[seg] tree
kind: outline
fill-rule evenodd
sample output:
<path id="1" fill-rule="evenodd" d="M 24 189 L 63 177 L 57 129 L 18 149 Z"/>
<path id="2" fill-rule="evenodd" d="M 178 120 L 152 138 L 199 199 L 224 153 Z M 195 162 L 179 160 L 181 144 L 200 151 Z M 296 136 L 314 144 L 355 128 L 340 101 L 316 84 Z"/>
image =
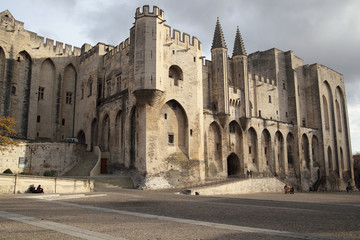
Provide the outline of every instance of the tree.
<path id="1" fill-rule="evenodd" d="M 17 131 L 14 129 L 16 125 L 16 122 L 14 118 L 8 117 L 0 117 L 0 148 L 1 150 L 11 145 L 17 145 L 19 144 L 12 139 L 12 138 L 17 136 Z"/>

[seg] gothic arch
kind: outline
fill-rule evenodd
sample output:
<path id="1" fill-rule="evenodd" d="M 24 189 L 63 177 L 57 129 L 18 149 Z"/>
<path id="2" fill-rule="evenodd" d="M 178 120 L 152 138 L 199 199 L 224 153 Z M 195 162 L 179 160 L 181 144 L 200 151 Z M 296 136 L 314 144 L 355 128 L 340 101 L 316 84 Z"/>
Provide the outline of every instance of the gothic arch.
<path id="1" fill-rule="evenodd" d="M 83 130 L 80 130 L 77 135 L 78 142 L 82 144 L 86 144 L 86 138 L 85 134 Z"/>
<path id="2" fill-rule="evenodd" d="M 309 145 L 309 141 L 307 136 L 305 133 L 302 135 L 301 142 L 301 157 L 302 161 L 305 165 L 304 166 L 308 169 L 310 170 L 311 166 L 310 165 L 310 158 Z"/>
<path id="3" fill-rule="evenodd" d="M 214 121 L 210 124 L 208 132 L 207 147 L 208 145 L 208 153 L 207 172 L 209 177 L 215 177 L 218 173 L 222 171 L 222 139 L 221 128 L 218 123 Z"/>
<path id="4" fill-rule="evenodd" d="M 329 111 L 327 98 L 326 98 L 324 94 L 322 97 L 323 101 L 323 111 L 325 126 L 325 130 L 329 130 L 330 129 L 329 116 Z"/>
<path id="5" fill-rule="evenodd" d="M 340 157 L 341 169 L 344 170 L 344 164 L 345 166 L 344 161 L 344 157 L 342 147 L 340 147 Z"/>
<path id="6" fill-rule="evenodd" d="M 115 121 L 115 150 L 117 157 L 117 159 L 123 159 L 121 158 L 121 154 L 123 151 L 123 130 L 123 124 L 122 126 L 123 118 L 123 114 L 121 110 L 119 110 L 116 116 Z"/>
<path id="7" fill-rule="evenodd" d="M 244 171 L 244 165 L 242 161 L 241 161 L 236 153 L 232 152 L 227 158 L 227 170 L 228 176 L 241 176 Z"/>
<path id="8" fill-rule="evenodd" d="M 313 163 L 313 167 L 318 167 L 320 168 L 324 166 L 321 162 L 319 147 L 319 143 L 317 137 L 314 135 L 313 134 L 312 141 L 312 155 Z"/>
<path id="9" fill-rule="evenodd" d="M 102 133 L 101 142 L 101 151 L 106 152 L 108 152 L 110 147 L 110 118 L 108 114 L 105 114 L 102 121 L 101 128 L 101 135 Z"/>
<path id="10" fill-rule="evenodd" d="M 328 146 L 327 151 L 327 155 L 328 159 L 327 157 L 328 162 L 328 166 L 329 170 L 333 170 L 333 165 L 332 154 L 332 150 L 330 146 Z"/>
<path id="11" fill-rule="evenodd" d="M 169 78 L 173 79 L 174 81 L 174 85 L 176 86 L 180 85 L 178 83 L 179 80 L 183 80 L 183 73 L 182 69 L 178 66 L 176 65 L 172 65 L 171 67 L 170 65 L 169 72 Z"/>
<path id="12" fill-rule="evenodd" d="M 274 153 L 276 165 L 277 165 L 280 173 L 285 173 L 285 169 L 284 154 L 284 139 L 282 133 L 279 131 L 278 130 L 275 134 L 274 143 Z"/>
<path id="13" fill-rule="evenodd" d="M 335 165 L 333 165 L 333 170 L 335 170 L 339 160 L 338 159 L 338 146 L 337 148 L 338 142 L 336 141 L 338 141 L 336 133 L 336 128 L 334 102 L 333 100 L 334 98 L 332 90 L 330 84 L 325 79 L 324 84 L 324 85 L 326 89 L 326 93 L 328 101 L 329 113 L 329 129 L 330 127 L 329 135 L 328 135 L 333 143 L 335 144 L 333 145 L 332 146 L 332 150 L 335 152 L 333 153 L 334 161 Z"/>
<path id="14" fill-rule="evenodd" d="M 61 102 L 60 104 L 61 108 L 60 119 L 66 119 L 66 122 L 71 123 L 74 121 L 74 114 L 76 95 L 75 90 L 77 77 L 77 73 L 74 66 L 72 64 L 68 64 L 64 69 L 62 85 L 61 90 Z M 68 124 L 70 125 L 63 126 L 61 130 L 61 134 L 67 136 L 67 137 L 71 136 L 73 131 L 73 127 L 72 124 Z"/>
<path id="15" fill-rule="evenodd" d="M 258 149 L 257 142 L 257 134 L 254 128 L 252 127 L 250 127 L 247 132 L 247 140 L 249 149 L 248 153 L 248 163 L 250 163 L 255 167 L 252 169 L 248 169 L 254 171 L 257 169 L 258 170 L 259 165 L 257 153 L 257 147 Z"/>
<path id="16" fill-rule="evenodd" d="M 14 61 L 13 71 L 13 75 L 11 85 L 12 90 L 14 90 L 14 87 L 16 92 L 12 92 L 11 96 L 10 107 L 10 116 L 14 117 L 18 122 L 17 130 L 20 137 L 27 137 L 28 118 L 29 112 L 30 95 L 31 85 L 32 63 L 32 60 L 30 56 L 26 51 L 22 51 L 16 55 L 16 61 Z"/>
<path id="17" fill-rule="evenodd" d="M 168 155 L 177 152 L 182 152 L 188 158 L 188 150 L 189 148 L 188 143 L 189 139 L 188 124 L 188 119 L 185 111 L 181 104 L 175 100 L 170 100 L 163 105 L 160 111 L 159 122 L 160 126 L 159 146 L 163 147 L 168 150 L 166 150 Z"/>
<path id="18" fill-rule="evenodd" d="M 293 134 L 289 132 L 286 139 L 287 143 L 287 158 L 288 168 L 290 169 L 294 168 L 295 163 L 294 154 L 295 148 L 294 143 L 295 143 Z"/>
<path id="19" fill-rule="evenodd" d="M 264 159 L 264 163 L 273 174 L 275 173 L 275 164 L 272 157 L 271 144 L 271 137 L 269 131 L 266 129 L 265 128 L 262 132 L 261 137 L 261 148 L 262 146 L 261 153 L 262 159 Z"/>
<path id="20" fill-rule="evenodd" d="M 37 124 L 36 127 L 37 136 L 40 138 L 51 139 L 53 136 L 53 132 L 54 128 L 53 123 L 55 123 L 55 114 L 53 114 L 54 105 L 55 105 L 54 99 L 56 99 L 54 95 L 57 88 L 56 83 L 56 78 L 55 74 L 56 74 L 55 66 L 53 62 L 49 57 L 42 62 L 40 70 L 40 77 L 38 89 L 38 98 L 37 115 L 41 116 L 42 121 L 46 121 L 46 124 Z"/>
<path id="21" fill-rule="evenodd" d="M 337 86 L 336 91 L 336 97 L 339 103 L 340 113 L 340 119 L 337 120 L 341 122 L 343 136 L 344 140 L 343 149 L 345 152 L 343 156 L 344 158 L 344 166 L 343 170 L 350 170 L 351 168 L 351 159 L 349 147 L 350 145 L 348 139 L 349 141 L 348 130 L 348 125 L 347 112 L 346 107 L 344 94 L 340 86 Z"/>
<path id="22" fill-rule="evenodd" d="M 243 152 L 243 139 L 241 128 L 239 124 L 234 120 L 229 123 L 229 142 L 230 146 L 229 147 L 230 151 L 235 152 L 240 157 Z"/>

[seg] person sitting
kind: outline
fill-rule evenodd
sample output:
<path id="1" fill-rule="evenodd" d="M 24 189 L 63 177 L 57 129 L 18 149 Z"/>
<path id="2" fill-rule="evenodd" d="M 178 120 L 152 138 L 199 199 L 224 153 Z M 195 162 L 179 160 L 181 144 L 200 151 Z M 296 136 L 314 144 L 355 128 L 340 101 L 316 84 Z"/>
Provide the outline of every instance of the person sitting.
<path id="1" fill-rule="evenodd" d="M 36 191 L 36 187 L 35 189 L 34 184 L 32 184 L 31 186 L 30 184 L 29 191 L 31 193 L 35 193 Z"/>
<path id="2" fill-rule="evenodd" d="M 285 194 L 288 194 L 290 191 L 290 187 L 286 185 L 284 187 Z"/>
<path id="3" fill-rule="evenodd" d="M 36 192 L 39 193 L 44 193 L 43 188 L 41 188 L 41 185 L 38 185 L 37 189 L 36 187 Z"/>

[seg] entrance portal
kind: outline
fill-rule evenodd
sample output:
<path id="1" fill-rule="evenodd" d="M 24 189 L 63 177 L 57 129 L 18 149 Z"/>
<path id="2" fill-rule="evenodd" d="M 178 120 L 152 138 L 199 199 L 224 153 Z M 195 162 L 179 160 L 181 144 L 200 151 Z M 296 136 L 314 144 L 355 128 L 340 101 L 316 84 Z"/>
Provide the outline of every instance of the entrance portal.
<path id="1" fill-rule="evenodd" d="M 242 172 L 240 160 L 236 154 L 234 153 L 233 153 L 228 156 L 227 161 L 228 176 L 240 176 Z"/>

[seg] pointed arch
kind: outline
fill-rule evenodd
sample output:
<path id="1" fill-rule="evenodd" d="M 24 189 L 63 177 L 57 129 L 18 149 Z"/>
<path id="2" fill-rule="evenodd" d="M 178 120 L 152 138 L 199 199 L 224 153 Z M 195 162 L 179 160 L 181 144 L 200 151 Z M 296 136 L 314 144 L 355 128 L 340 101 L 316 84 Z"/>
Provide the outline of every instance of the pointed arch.
<path id="1" fill-rule="evenodd" d="M 274 143 L 274 147 L 275 165 L 279 167 L 276 169 L 278 169 L 280 173 L 285 173 L 285 169 L 284 146 L 284 139 L 282 133 L 279 131 L 278 130 L 275 134 Z"/>
<path id="2" fill-rule="evenodd" d="M 251 169 L 252 168 L 248 169 L 253 171 L 258 170 L 259 166 L 259 162 L 257 152 L 257 147 L 258 149 L 257 142 L 257 134 L 254 128 L 252 127 L 250 127 L 247 132 L 248 153 L 248 163 L 252 165 L 254 167 Z"/>
<path id="3" fill-rule="evenodd" d="M 229 123 L 229 145 L 230 143 L 229 149 L 234 152 L 239 156 L 241 156 L 243 152 L 243 135 L 239 123 L 234 120 Z"/>
<path id="4" fill-rule="evenodd" d="M 321 162 L 319 146 L 319 142 L 316 136 L 314 135 L 313 134 L 312 141 L 312 153 L 313 167 L 315 167 L 324 168 L 324 164 Z"/>
<path id="5" fill-rule="evenodd" d="M 334 98 L 332 89 L 328 81 L 325 80 L 323 84 L 325 87 L 325 93 L 328 100 L 329 120 L 329 128 L 328 137 L 330 137 L 332 143 L 333 143 L 331 147 L 333 152 L 334 162 L 332 163 L 338 164 L 338 141 L 336 131 L 336 122 L 335 113 L 336 115 L 334 104 Z M 336 167 L 336 165 L 333 165 L 333 171 Z"/>
<path id="6" fill-rule="evenodd" d="M 18 122 L 17 126 L 17 130 L 20 137 L 27 138 L 27 133 L 29 110 L 31 83 L 32 60 L 29 54 L 25 51 L 20 51 L 16 56 L 16 61 L 14 61 L 13 71 L 11 83 L 11 88 L 17 92 L 11 95 L 10 108 L 10 116 L 14 117 Z"/>
<path id="7" fill-rule="evenodd" d="M 171 67 L 170 65 L 169 72 L 169 78 L 173 79 L 174 81 L 174 85 L 177 86 L 179 85 L 179 80 L 183 80 L 183 73 L 182 69 L 178 66 L 176 65 L 172 65 Z"/>
<path id="8" fill-rule="evenodd" d="M 342 147 L 340 147 L 340 157 L 341 169 L 344 170 L 344 164 L 345 166 L 344 161 L 344 156 Z"/>
<path id="9" fill-rule="evenodd" d="M 220 125 L 216 122 L 215 121 L 210 124 L 208 132 L 207 147 L 208 145 L 208 156 L 207 169 L 208 177 L 215 177 L 218 173 L 222 171 L 222 136 L 221 129 Z"/>
<path id="10" fill-rule="evenodd" d="M 329 111 L 327 98 L 326 98 L 324 94 L 322 97 L 323 101 L 323 112 L 325 124 L 325 130 L 329 130 L 330 129 L 329 118 Z"/>
<path id="11" fill-rule="evenodd" d="M 337 86 L 336 91 L 336 97 L 338 101 L 340 110 L 339 109 L 340 115 L 340 119 L 338 119 L 342 127 L 343 132 L 342 130 L 343 143 L 342 147 L 343 151 L 346 151 L 343 153 L 344 161 L 344 166 L 343 170 L 350 170 L 351 168 L 351 159 L 349 146 L 350 146 L 348 133 L 349 133 L 348 121 L 346 105 L 344 93 L 340 86 Z"/>
<path id="12" fill-rule="evenodd" d="M 86 144 L 86 138 L 85 134 L 83 130 L 80 130 L 77 135 L 78 142 L 82 144 Z"/>
<path id="13" fill-rule="evenodd" d="M 309 142 L 308 138 L 306 134 L 303 134 L 301 140 L 301 156 L 302 162 L 306 163 L 305 164 L 304 166 L 308 169 L 310 170 L 310 159 L 309 146 Z"/>
<path id="14" fill-rule="evenodd" d="M 243 175 L 244 169 L 244 164 L 240 159 L 236 153 L 233 152 L 228 156 L 227 161 L 227 170 L 228 176 L 237 176 L 239 177 Z"/>
<path id="15" fill-rule="evenodd" d="M 105 114 L 102 121 L 101 128 L 101 135 L 102 133 L 101 140 L 101 151 L 106 152 L 108 152 L 110 149 L 110 118 L 108 114 Z"/>
<path id="16" fill-rule="evenodd" d="M 40 77 L 38 89 L 38 98 L 37 115 L 41 115 L 42 122 L 46 121 L 46 124 L 36 124 L 36 131 L 39 138 L 48 139 L 52 139 L 53 137 L 55 118 L 54 110 L 55 100 L 56 81 L 56 75 L 55 66 L 53 62 L 49 57 L 42 62 L 40 69 Z"/>
<path id="17" fill-rule="evenodd" d="M 122 159 L 122 155 L 123 149 L 123 114 L 121 110 L 119 110 L 116 116 L 115 121 L 115 150 L 117 157 L 118 160 Z M 121 162 L 123 162 L 122 160 Z"/>
<path id="18" fill-rule="evenodd" d="M 73 123 L 74 120 L 76 95 L 75 91 L 76 87 L 77 73 L 75 67 L 70 63 L 65 67 L 63 75 L 63 79 L 61 87 L 61 99 L 60 106 L 61 110 L 60 115 L 60 119 L 66 119 L 67 122 L 72 123 Z M 61 135 L 64 135 L 68 137 L 72 135 L 73 131 L 73 124 L 69 124 L 67 125 L 62 127 L 61 130 Z"/>
<path id="19" fill-rule="evenodd" d="M 333 170 L 333 162 L 332 158 L 333 160 L 332 154 L 332 150 L 330 146 L 328 146 L 327 150 L 327 154 L 328 166 L 329 170 Z"/>
<path id="20" fill-rule="evenodd" d="M 286 139 L 287 143 L 287 158 L 288 168 L 290 169 L 294 168 L 295 161 L 294 160 L 294 143 L 294 138 L 293 134 L 289 132 Z"/>
<path id="21" fill-rule="evenodd" d="M 177 152 L 181 152 L 188 157 L 188 150 L 189 148 L 188 143 L 189 139 L 188 132 L 188 120 L 187 115 L 184 109 L 180 103 L 175 100 L 170 100 L 163 105 L 160 111 L 159 122 L 160 135 L 159 138 L 159 146 L 163 147 L 167 152 L 168 155 Z"/>
<path id="22" fill-rule="evenodd" d="M 275 164 L 272 157 L 271 142 L 271 136 L 268 130 L 266 129 L 265 128 L 262 132 L 261 137 L 261 148 L 262 146 L 261 152 L 262 160 L 263 158 L 264 162 L 263 164 L 267 166 L 269 171 L 273 174 L 275 173 Z"/>

